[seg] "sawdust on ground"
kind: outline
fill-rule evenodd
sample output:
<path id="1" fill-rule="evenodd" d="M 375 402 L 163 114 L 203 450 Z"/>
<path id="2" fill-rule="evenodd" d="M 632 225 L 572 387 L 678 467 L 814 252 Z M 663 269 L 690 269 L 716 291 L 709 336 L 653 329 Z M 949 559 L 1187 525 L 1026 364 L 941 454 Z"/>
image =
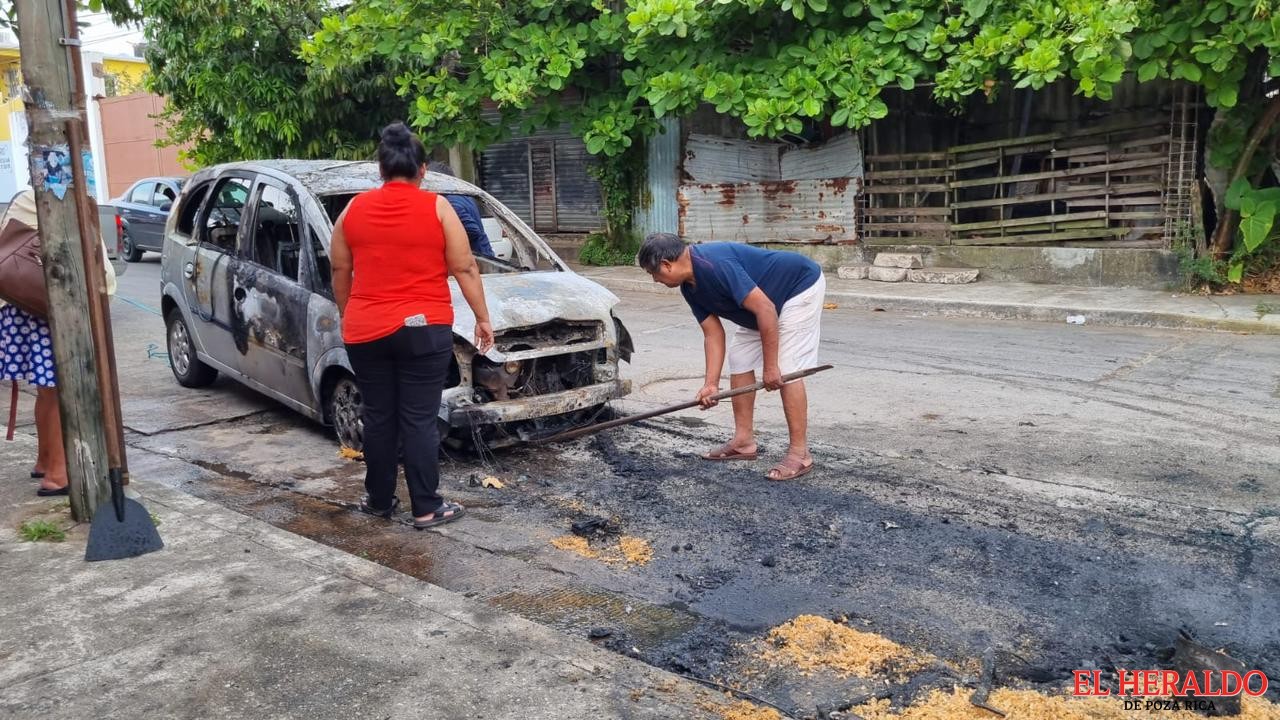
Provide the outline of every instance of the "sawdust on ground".
<path id="1" fill-rule="evenodd" d="M 731 705 L 718 708 L 717 711 L 723 720 L 783 720 L 782 715 L 774 709 L 762 707 L 747 701 L 740 701 Z"/>
<path id="2" fill-rule="evenodd" d="M 554 538 L 550 541 L 551 545 L 561 550 L 574 553 L 587 558 L 611 564 L 625 564 L 631 566 L 644 566 L 652 560 L 654 554 L 651 544 L 646 539 L 630 536 L 621 536 L 615 541 L 599 541 L 594 545 L 585 538 L 574 535 L 567 535 Z"/>
<path id="3" fill-rule="evenodd" d="M 1063 695 L 1047 695 L 1028 690 L 996 689 L 989 696 L 987 704 L 1005 712 L 1009 718 L 1020 720 L 1166 720 L 1172 717 L 1201 717 L 1185 711 L 1175 712 L 1167 710 L 1125 710 L 1121 698 L 1079 698 Z M 936 690 L 908 708 L 891 710 L 889 700 L 877 700 L 852 708 L 851 712 L 866 720 L 992 720 L 994 714 L 970 704 L 971 689 L 957 688 L 950 692 Z M 1280 720 L 1280 707 L 1262 699 L 1244 697 L 1240 720 Z"/>
<path id="4" fill-rule="evenodd" d="M 633 565 L 646 565 L 652 560 L 654 552 L 650 543 L 642 538 L 627 536 L 622 536 L 619 540 L 619 548 L 628 564 Z"/>
<path id="5" fill-rule="evenodd" d="M 771 646 L 761 652 L 761 658 L 767 662 L 783 662 L 794 666 L 806 673 L 819 670 L 831 671 L 842 677 L 866 677 L 892 669 L 905 670 L 927 664 L 933 659 L 909 649 L 877 634 L 860 631 L 828 619 L 812 615 L 801 615 L 771 630 L 767 636 Z"/>

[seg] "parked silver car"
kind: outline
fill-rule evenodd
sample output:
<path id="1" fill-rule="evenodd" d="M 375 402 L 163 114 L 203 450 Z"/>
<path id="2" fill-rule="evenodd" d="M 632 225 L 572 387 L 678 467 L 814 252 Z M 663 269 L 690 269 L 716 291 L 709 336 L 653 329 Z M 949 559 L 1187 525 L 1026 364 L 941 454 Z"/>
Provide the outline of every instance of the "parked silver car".
<path id="1" fill-rule="evenodd" d="M 183 387 L 205 387 L 221 372 L 318 421 L 331 424 L 343 445 L 358 449 L 362 446 L 361 400 L 341 337 L 340 321 L 330 286 L 329 247 L 332 223 L 355 195 L 380 183 L 375 162 L 265 161 L 223 165 L 200 171 L 185 184 L 166 225 L 162 261 L 162 306 L 173 373 Z M 472 345 L 474 318 L 455 284 L 454 363 L 439 411 L 441 428 L 457 437 L 476 437 L 495 446 L 568 425 L 630 391 L 630 383 L 619 376 L 619 359 L 630 361 L 633 341 L 613 312 L 619 298 L 601 286 L 574 273 L 521 219 L 484 191 L 457 178 L 430 173 L 423 187 L 437 193 L 473 195 L 485 214 L 497 219 L 512 248 L 510 260 L 478 257 L 496 341 L 493 349 L 481 356 Z"/>

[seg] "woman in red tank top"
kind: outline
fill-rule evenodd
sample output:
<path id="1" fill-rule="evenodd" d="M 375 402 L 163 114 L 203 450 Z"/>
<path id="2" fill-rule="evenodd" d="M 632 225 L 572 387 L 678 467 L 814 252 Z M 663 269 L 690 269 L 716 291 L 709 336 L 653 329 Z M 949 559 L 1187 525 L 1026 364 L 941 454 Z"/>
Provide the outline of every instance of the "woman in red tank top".
<path id="1" fill-rule="evenodd" d="M 366 465 L 366 492 L 361 511 L 390 518 L 397 510 L 396 484 L 401 448 L 415 527 L 421 529 L 456 519 L 466 510 L 457 503 L 445 502 L 439 494 L 437 415 L 441 396 L 453 354 L 453 310 L 448 276 L 452 274 L 476 318 L 474 345 L 481 354 L 492 348 L 493 336 L 481 279 L 466 233 L 452 206 L 443 198 L 420 189 L 428 161 L 424 145 L 401 122 L 384 128 L 377 154 L 384 185 L 355 197 L 335 223 L 330 249 L 333 287 L 342 320 L 345 345 L 363 400 L 363 449 Z"/>

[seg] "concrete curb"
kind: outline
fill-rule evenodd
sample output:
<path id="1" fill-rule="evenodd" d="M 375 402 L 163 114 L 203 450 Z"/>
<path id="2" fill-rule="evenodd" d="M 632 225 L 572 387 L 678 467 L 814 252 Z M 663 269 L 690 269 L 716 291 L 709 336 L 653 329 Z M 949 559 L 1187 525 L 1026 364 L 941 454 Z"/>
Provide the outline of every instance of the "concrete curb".
<path id="1" fill-rule="evenodd" d="M 970 300 L 966 299 L 905 296 L 851 291 L 834 288 L 829 283 L 826 298 L 846 309 L 882 310 L 886 311 L 955 317 L 1065 323 L 1068 315 L 1083 315 L 1087 325 L 1168 329 L 1188 329 L 1280 335 L 1280 322 L 1232 317 L 1215 317 L 1190 313 L 1103 307 L 1051 302 L 1042 303 Z M 642 280 L 586 270 L 585 276 L 616 292 L 633 292 L 677 296 L 679 291 L 656 284 L 646 278 Z"/>
<path id="2" fill-rule="evenodd" d="M 1088 307 L 1064 304 L 1046 304 L 987 302 L 954 299 L 912 298 L 828 291 L 827 300 L 849 308 L 918 313 L 954 317 L 1065 323 L 1068 316 L 1085 316 L 1087 325 L 1168 329 L 1190 329 L 1267 334 L 1280 334 L 1280 324 L 1229 318 L 1213 318 L 1187 314 L 1111 308 Z"/>

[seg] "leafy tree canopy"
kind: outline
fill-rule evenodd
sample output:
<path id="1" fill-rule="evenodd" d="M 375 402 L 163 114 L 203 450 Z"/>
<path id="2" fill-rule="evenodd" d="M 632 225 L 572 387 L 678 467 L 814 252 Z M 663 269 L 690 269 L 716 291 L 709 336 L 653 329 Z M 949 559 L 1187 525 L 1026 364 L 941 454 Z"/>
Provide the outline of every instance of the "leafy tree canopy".
<path id="1" fill-rule="evenodd" d="M 953 105 L 978 91 L 989 95 L 1008 85 L 1036 88 L 1070 77 L 1084 95 L 1108 100 L 1126 70 L 1135 70 L 1141 79 L 1172 78 L 1201 83 L 1215 108 L 1235 107 L 1252 53 L 1270 55 L 1280 44 L 1280 19 L 1272 15 L 1273 0 L 1158 1 L 1154 0 L 720 0 L 528 0 L 519 4 L 492 0 L 354 0 L 343 12 L 326 17 L 313 37 L 303 44 L 303 56 L 325 75 L 380 61 L 394 75 L 396 92 L 410 104 L 413 123 L 438 142 L 485 143 L 497 130 L 476 123 L 482 101 L 492 99 L 511 117 L 531 115 L 534 123 L 557 119 L 558 99 L 565 89 L 577 90 L 585 102 L 572 118 L 593 153 L 617 154 L 653 127 L 653 117 L 690 112 L 702 101 L 743 120 L 754 136 L 799 132 L 806 120 L 830 119 L 835 126 L 858 128 L 888 113 L 880 92 L 891 85 L 909 89 L 928 81 L 937 100 Z"/>
<path id="2" fill-rule="evenodd" d="M 321 0 L 146 0 L 144 21 L 151 89 L 169 99 L 170 137 L 175 143 L 192 143 L 194 159 L 203 164 L 258 157 L 365 157 L 371 152 L 378 128 L 407 112 L 392 83 L 392 75 L 373 57 L 366 63 L 352 63 L 318 78 L 298 56 L 299 47 L 319 28 L 328 3 Z"/>

